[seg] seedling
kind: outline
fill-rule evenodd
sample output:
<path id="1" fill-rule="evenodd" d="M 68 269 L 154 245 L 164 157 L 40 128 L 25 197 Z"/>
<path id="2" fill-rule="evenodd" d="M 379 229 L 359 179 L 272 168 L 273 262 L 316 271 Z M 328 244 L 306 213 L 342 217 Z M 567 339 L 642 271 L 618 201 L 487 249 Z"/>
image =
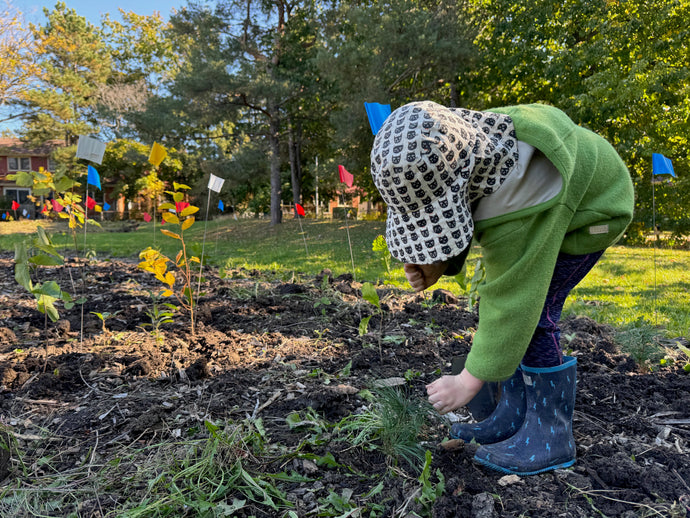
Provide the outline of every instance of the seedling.
<path id="1" fill-rule="evenodd" d="M 191 333 L 195 336 L 195 322 L 194 317 L 195 303 L 192 285 L 193 277 L 192 264 L 200 264 L 199 258 L 195 256 L 188 256 L 184 233 L 194 224 L 195 220 L 194 214 L 199 210 L 197 207 L 184 202 L 184 193 L 179 190 L 191 188 L 183 184 L 173 183 L 174 191 L 165 191 L 173 197 L 174 203 L 164 203 L 158 207 L 163 213 L 163 218 L 166 223 L 179 226 L 179 232 L 174 232 L 167 229 L 161 229 L 161 233 L 179 241 L 181 248 L 173 261 L 159 251 L 150 247 L 140 253 L 140 258 L 144 260 L 138 264 L 139 268 L 154 274 L 156 278 L 167 286 L 160 295 L 166 297 L 174 295 L 182 307 L 189 311 L 190 317 Z M 168 269 L 169 263 L 176 268 L 175 272 Z M 178 279 L 175 273 L 179 275 L 181 282 L 177 283 Z M 176 282 L 179 287 L 175 289 Z"/>
<path id="2" fill-rule="evenodd" d="M 156 341 L 160 343 L 162 341 L 161 330 L 161 326 L 164 324 L 173 322 L 173 317 L 177 307 L 170 303 L 160 302 L 160 298 L 152 292 L 148 292 L 153 300 L 152 309 L 146 311 L 146 315 L 150 318 L 151 322 L 142 324 L 142 327 L 151 327 L 153 336 L 155 337 Z"/>
<path id="3" fill-rule="evenodd" d="M 378 235 L 374 240 L 372 244 L 372 249 L 375 253 L 381 260 L 385 266 L 387 279 L 391 277 L 391 259 L 392 257 L 386 241 L 383 235 Z"/>
<path id="4" fill-rule="evenodd" d="M 114 317 L 122 311 L 118 310 L 113 313 L 107 312 L 107 311 L 102 313 L 96 312 L 90 312 L 101 320 L 102 324 L 102 330 L 104 334 L 108 334 L 109 332 L 106 327 L 106 321 L 109 319 Z"/>

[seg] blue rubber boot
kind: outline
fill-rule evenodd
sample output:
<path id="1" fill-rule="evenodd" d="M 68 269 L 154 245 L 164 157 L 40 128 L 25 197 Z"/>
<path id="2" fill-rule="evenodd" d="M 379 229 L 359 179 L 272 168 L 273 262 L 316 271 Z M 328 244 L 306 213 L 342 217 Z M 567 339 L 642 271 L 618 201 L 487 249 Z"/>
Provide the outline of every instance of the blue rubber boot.
<path id="1" fill-rule="evenodd" d="M 475 455 L 475 460 L 488 467 L 501 472 L 523 476 L 536 474 L 555 469 L 572 466 L 575 462 L 575 445 L 572 428 L 573 409 L 575 400 L 576 378 L 576 358 L 564 356 L 564 364 L 555 367 L 545 368 L 532 368 L 522 365 L 526 397 L 526 416 L 521 428 L 515 435 L 501 442 L 480 446 Z"/>
<path id="2" fill-rule="evenodd" d="M 519 431 L 524 420 L 526 407 L 525 398 L 525 388 L 521 369 L 518 367 L 513 375 L 508 380 L 501 382 L 501 395 L 498 404 L 492 413 L 485 419 L 477 423 L 456 423 L 451 426 L 450 436 L 455 439 L 461 439 L 466 442 L 474 441 L 480 444 L 493 444 L 509 438 Z"/>

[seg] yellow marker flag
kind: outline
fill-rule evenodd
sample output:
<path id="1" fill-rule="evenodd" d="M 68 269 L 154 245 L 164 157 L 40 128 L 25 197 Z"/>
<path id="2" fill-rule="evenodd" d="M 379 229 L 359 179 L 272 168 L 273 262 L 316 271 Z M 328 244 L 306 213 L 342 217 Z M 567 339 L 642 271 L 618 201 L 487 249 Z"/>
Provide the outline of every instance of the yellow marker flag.
<path id="1" fill-rule="evenodd" d="M 155 141 L 151 148 L 150 155 L 148 161 L 155 166 L 158 167 L 165 158 L 167 156 L 167 152 L 165 148 L 156 142 Z"/>

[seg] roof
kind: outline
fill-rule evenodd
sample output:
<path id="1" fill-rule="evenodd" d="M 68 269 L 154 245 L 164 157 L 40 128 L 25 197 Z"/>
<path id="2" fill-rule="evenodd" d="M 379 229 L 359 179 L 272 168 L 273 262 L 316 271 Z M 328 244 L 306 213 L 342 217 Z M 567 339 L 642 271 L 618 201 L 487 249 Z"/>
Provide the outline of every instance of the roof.
<path id="1" fill-rule="evenodd" d="M 54 148 L 59 146 L 63 143 L 58 140 L 52 140 L 48 141 L 41 146 L 29 146 L 19 138 L 5 137 L 0 137 L 0 155 L 5 156 L 50 156 Z"/>

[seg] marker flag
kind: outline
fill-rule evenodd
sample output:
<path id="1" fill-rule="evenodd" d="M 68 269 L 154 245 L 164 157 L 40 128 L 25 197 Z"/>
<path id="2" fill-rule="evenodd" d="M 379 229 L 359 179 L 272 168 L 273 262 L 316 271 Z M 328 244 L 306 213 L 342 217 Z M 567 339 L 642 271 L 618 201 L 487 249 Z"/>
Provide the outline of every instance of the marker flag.
<path id="1" fill-rule="evenodd" d="M 664 174 L 669 174 L 674 177 L 676 177 L 671 160 L 661 154 L 653 153 L 652 155 L 653 175 Z"/>
<path id="2" fill-rule="evenodd" d="M 9 218 L 10 216 L 9 212 L 6 212 L 5 215 L 6 218 Z"/>
<path id="3" fill-rule="evenodd" d="M 224 211 L 224 205 L 222 201 L 223 200 L 219 200 L 218 205 L 218 209 L 221 209 L 219 210 Z"/>
<path id="4" fill-rule="evenodd" d="M 92 198 L 89 196 L 87 196 L 86 201 L 86 205 L 89 210 L 94 209 L 94 208 L 96 205 L 96 201 Z"/>
<path id="5" fill-rule="evenodd" d="M 78 141 L 76 156 L 78 158 L 82 158 L 96 163 L 101 164 L 106 147 L 106 144 L 93 137 L 84 135 L 80 135 Z"/>
<path id="6" fill-rule="evenodd" d="M 106 202 L 104 202 L 103 209 L 105 211 L 106 211 L 110 210 L 111 206 Z"/>
<path id="7" fill-rule="evenodd" d="M 2 214 L 2 218 L 4 221 L 7 217 L 7 214 L 5 213 Z"/>
<path id="8" fill-rule="evenodd" d="M 391 105 L 384 105 L 377 103 L 364 103 L 364 104 L 370 125 L 373 134 L 376 135 L 386 119 L 391 113 Z"/>
<path id="9" fill-rule="evenodd" d="M 186 208 L 190 206 L 190 204 L 186 202 L 176 202 L 175 205 L 175 212 L 179 215 Z"/>
<path id="10" fill-rule="evenodd" d="M 46 204 L 44 204 L 41 212 L 43 213 L 47 213 L 49 209 L 48 210 L 48 205 Z"/>
<path id="11" fill-rule="evenodd" d="M 61 212 L 62 211 L 64 207 L 58 202 L 55 199 L 51 200 L 51 201 L 53 209 L 54 210 L 57 212 Z"/>
<path id="12" fill-rule="evenodd" d="M 167 150 L 156 142 L 155 141 L 151 148 L 150 155 L 148 161 L 155 166 L 158 167 L 163 160 L 164 160 L 167 155 Z"/>
<path id="13" fill-rule="evenodd" d="M 146 212 L 142 215 L 146 223 L 150 222 L 152 218 L 151 215 Z"/>
<path id="14" fill-rule="evenodd" d="M 219 194 L 221 190 L 225 180 L 212 174 L 211 174 L 209 179 L 208 188 L 213 191 Z"/>
<path id="15" fill-rule="evenodd" d="M 302 205 L 299 204 L 295 204 L 296 210 L 298 215 L 301 216 L 305 216 L 305 211 Z"/>
<path id="16" fill-rule="evenodd" d="M 352 174 L 347 171 L 344 166 L 340 165 L 339 164 L 338 169 L 340 181 L 341 183 L 345 183 L 348 187 L 352 187 L 354 178 Z"/>
<path id="17" fill-rule="evenodd" d="M 11 209 L 16 211 L 16 210 L 20 208 L 19 202 L 18 204 L 15 199 L 12 202 Z"/>
<path id="18" fill-rule="evenodd" d="M 22 215 L 26 217 L 28 213 L 26 209 L 25 209 L 22 211 Z"/>
<path id="19" fill-rule="evenodd" d="M 101 186 L 100 177 L 96 169 L 92 166 L 88 164 L 87 184 L 94 186 L 101 190 Z"/>

